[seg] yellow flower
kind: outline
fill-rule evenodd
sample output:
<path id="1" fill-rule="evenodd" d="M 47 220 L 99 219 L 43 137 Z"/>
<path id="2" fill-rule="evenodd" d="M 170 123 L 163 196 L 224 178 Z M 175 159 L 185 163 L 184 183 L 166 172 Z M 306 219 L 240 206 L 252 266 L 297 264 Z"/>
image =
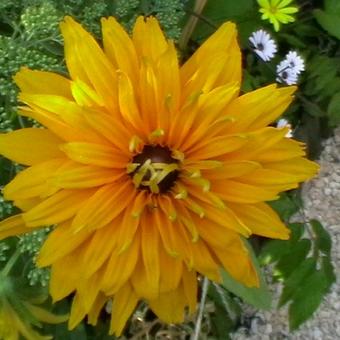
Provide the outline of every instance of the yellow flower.
<path id="1" fill-rule="evenodd" d="M 291 14 L 298 13 L 298 8 L 295 6 L 286 7 L 294 0 L 257 0 L 258 4 L 262 7 L 259 10 L 260 13 L 262 13 L 261 19 L 265 20 L 269 20 L 269 22 L 273 25 L 276 32 L 280 30 L 280 23 L 285 24 L 296 21 L 295 19 Z"/>
<path id="2" fill-rule="evenodd" d="M 5 187 L 3 194 L 24 212 L 0 223 L 0 238 L 25 232 L 44 225 L 57 225 L 42 247 L 38 261 L 41 266 L 52 265 L 50 291 L 55 302 L 75 291 L 69 324 L 72 330 L 87 314 L 89 323 L 95 324 L 100 310 L 107 301 L 113 297 L 111 333 L 120 333 L 139 300 L 144 299 L 161 320 L 171 323 L 182 322 L 186 306 L 192 314 L 196 309 L 197 273 L 220 282 L 220 267 L 225 268 L 233 277 L 249 286 L 258 286 L 258 279 L 241 237 L 253 234 L 282 239 L 289 238 L 289 232 L 272 209 L 264 202 L 277 199 L 279 192 L 297 187 L 299 182 L 312 177 L 317 172 L 317 165 L 305 159 L 303 144 L 285 137 L 289 128 L 268 127 L 290 104 L 295 87 L 279 88 L 273 85 L 239 96 L 241 77 L 241 56 L 234 23 L 225 23 L 206 41 L 184 65 L 179 68 L 177 54 L 173 42 L 166 40 L 155 18 L 137 18 L 131 39 L 114 18 L 102 19 L 103 50 L 93 37 L 68 16 L 61 25 L 65 46 L 65 58 L 71 79 L 53 73 L 23 69 L 14 78 L 21 90 L 20 100 L 28 106 L 21 108 L 21 114 L 39 121 L 46 129 L 27 128 L 0 135 L 0 153 L 14 161 L 28 166 Z"/>
<path id="3" fill-rule="evenodd" d="M 21 336 L 28 340 L 47 340 L 52 339 L 52 336 L 42 335 L 32 328 L 33 325 L 40 327 L 40 322 L 55 324 L 64 322 L 68 319 L 68 315 L 55 315 L 28 301 L 24 300 L 20 300 L 10 291 L 6 292 L 7 288 L 6 284 L 10 284 L 10 278 L 1 276 L 0 291 L 1 296 L 0 299 L 0 339 L 5 340 L 18 340 Z M 5 297 L 6 293 L 12 297 Z"/>

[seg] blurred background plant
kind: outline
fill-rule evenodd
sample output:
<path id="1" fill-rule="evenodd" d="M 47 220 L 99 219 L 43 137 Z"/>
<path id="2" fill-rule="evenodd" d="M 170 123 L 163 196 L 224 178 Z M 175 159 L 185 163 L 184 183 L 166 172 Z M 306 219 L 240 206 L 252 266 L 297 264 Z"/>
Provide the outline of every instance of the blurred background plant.
<path id="1" fill-rule="evenodd" d="M 156 15 L 168 37 L 175 40 L 180 50 L 180 55 L 183 61 L 225 20 L 237 22 L 243 54 L 244 76 L 242 90 L 246 92 L 276 81 L 277 76 L 275 70 L 278 63 L 289 51 L 294 50 L 304 59 L 306 69 L 297 80 L 299 88 L 294 102 L 284 116 L 291 124 L 295 137 L 307 143 L 310 158 L 316 158 L 321 150 L 321 142 L 340 122 L 340 13 L 340 2 L 336 0 L 325 0 L 282 2 L 299 9 L 287 23 L 282 16 L 277 33 L 269 21 L 261 19 L 260 9 L 271 1 L 237 0 L 97 0 L 0 0 L 0 131 L 4 132 L 37 123 L 17 116 L 17 89 L 12 80 L 13 75 L 22 67 L 66 73 L 63 57 L 63 44 L 59 29 L 59 23 L 65 15 L 72 15 L 100 40 L 100 17 L 114 15 L 129 31 L 138 15 Z M 274 274 L 262 276 L 261 287 L 257 289 L 248 289 L 235 282 L 225 272 L 223 285 L 208 284 L 206 301 L 200 317 L 200 333 L 203 338 L 224 339 L 239 326 L 242 320 L 242 301 L 261 309 L 270 309 L 272 304 L 266 281 L 280 281 L 284 286 L 279 306 L 289 303 L 290 328 L 295 330 L 314 313 L 335 279 L 330 257 L 331 240 L 325 228 L 316 220 L 309 221 L 302 213 L 302 205 L 299 191 L 294 190 L 283 195 L 273 205 L 292 232 L 292 238 L 288 241 L 271 241 L 255 239 L 248 244 L 258 268 L 270 265 Z M 5 268 L 15 250 L 19 250 L 20 258 L 14 267 L 23 282 L 17 290 L 36 294 L 42 290 L 46 292 L 49 276 L 48 269 L 37 269 L 34 262 L 43 241 L 50 230 L 48 226 L 43 229 L 23 236 L 0 242 L 0 269 Z M 139 339 L 150 336 L 157 338 L 188 339 L 195 329 L 196 319 L 188 319 L 183 325 L 167 326 L 161 323 L 145 305 L 141 305 L 129 323 L 124 335 L 127 339 Z M 44 325 L 44 329 L 58 339 L 113 339 L 107 336 L 109 305 L 96 328 L 82 324 L 72 332 L 68 332 L 65 324 Z M 261 29 L 269 33 L 278 48 L 275 56 L 265 63 L 255 52 L 248 39 L 252 33 Z M 22 168 L 0 157 L 0 186 L 5 184 Z M 0 195 L 0 220 L 15 213 L 13 206 Z M 58 312 L 68 311 L 69 303 L 67 299 L 55 307 Z M 291 217 L 300 213 L 300 223 L 290 223 Z"/>

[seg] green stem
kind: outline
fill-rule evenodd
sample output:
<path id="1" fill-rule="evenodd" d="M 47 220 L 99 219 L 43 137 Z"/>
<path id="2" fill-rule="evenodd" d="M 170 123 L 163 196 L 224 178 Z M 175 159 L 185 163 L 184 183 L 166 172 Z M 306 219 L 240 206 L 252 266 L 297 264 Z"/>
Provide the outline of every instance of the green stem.
<path id="1" fill-rule="evenodd" d="M 18 249 L 16 249 L 16 250 L 12 255 L 8 262 L 6 264 L 2 271 L 0 273 L 1 275 L 6 276 L 7 276 L 20 256 L 21 254 L 20 250 Z"/>

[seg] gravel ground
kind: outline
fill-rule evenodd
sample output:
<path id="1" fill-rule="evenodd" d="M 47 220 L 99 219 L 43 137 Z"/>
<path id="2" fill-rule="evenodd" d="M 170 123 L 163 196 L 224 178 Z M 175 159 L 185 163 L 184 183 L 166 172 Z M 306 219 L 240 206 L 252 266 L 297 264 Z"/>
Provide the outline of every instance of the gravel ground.
<path id="1" fill-rule="evenodd" d="M 237 340 L 249 339 L 250 340 L 274 340 L 289 339 L 293 340 L 297 339 L 306 340 L 333 340 L 340 339 L 340 279 L 338 274 L 337 283 L 333 285 L 331 291 L 325 298 L 318 310 L 312 318 L 301 326 L 299 330 L 293 333 L 289 333 L 287 308 L 269 312 L 256 311 L 251 308 L 247 309 L 246 313 L 249 320 L 249 328 L 240 328 L 237 333 L 233 334 L 232 339 Z M 305 207 L 305 215 L 309 218 L 315 218 L 321 221 L 329 232 L 333 240 L 332 253 L 332 258 L 336 273 L 340 274 L 340 127 L 335 132 L 334 136 L 324 142 L 324 147 L 319 162 L 321 166 L 321 170 L 318 177 L 303 186 L 303 196 Z M 274 304 L 278 299 L 281 288 L 278 284 L 270 288 L 274 290 Z"/>

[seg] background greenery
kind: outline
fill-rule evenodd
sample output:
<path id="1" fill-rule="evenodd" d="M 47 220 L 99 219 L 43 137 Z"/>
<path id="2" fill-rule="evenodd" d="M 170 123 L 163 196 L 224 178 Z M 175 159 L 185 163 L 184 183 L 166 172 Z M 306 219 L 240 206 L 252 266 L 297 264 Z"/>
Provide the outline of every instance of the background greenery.
<path id="1" fill-rule="evenodd" d="M 293 125 L 295 136 L 307 143 L 310 157 L 317 157 L 321 149 L 321 140 L 331 134 L 333 128 L 340 123 L 340 0 L 296 1 L 300 9 L 295 22 L 284 26 L 275 34 L 270 24 L 261 20 L 256 0 L 208 0 L 204 9 L 197 12 L 197 5 L 206 1 L 156 0 L 0 0 L 0 131 L 4 132 L 36 124 L 17 115 L 17 89 L 12 80 L 13 75 L 22 67 L 66 73 L 63 55 L 63 43 L 59 30 L 59 23 L 65 15 L 72 15 L 100 40 L 100 17 L 114 15 L 130 31 L 136 17 L 141 14 L 157 16 L 167 36 L 177 42 L 182 60 L 186 59 L 223 21 L 232 20 L 238 24 L 243 55 L 244 74 L 243 91 L 247 92 L 275 81 L 275 66 L 289 50 L 297 50 L 306 60 L 306 70 L 300 80 L 297 98 L 285 115 Z M 242 314 L 243 303 L 251 304 L 258 308 L 267 309 L 273 308 L 266 281 L 281 281 L 284 286 L 278 307 L 289 304 L 290 327 L 293 331 L 312 315 L 335 279 L 330 257 L 331 239 L 319 221 L 309 221 L 301 212 L 302 204 L 298 190 L 283 195 L 273 206 L 292 231 L 292 238 L 288 241 L 253 239 L 248 245 L 258 269 L 269 265 L 274 275 L 262 277 L 260 289 L 248 289 L 234 281 L 227 273 L 223 273 L 224 281 L 222 286 L 210 284 L 202 324 L 201 334 L 212 339 L 227 339 L 227 335 L 243 323 Z M 46 228 L 18 238 L 13 238 L 0 243 L 0 267 L 4 266 L 16 249 L 23 253 L 11 274 L 22 283 L 16 294 L 23 290 L 36 294 L 47 293 L 49 270 L 35 268 L 34 259 L 50 228 Z M 143 303 L 129 323 L 124 334 L 126 338 L 137 339 L 149 334 L 154 337 L 161 334 L 179 338 L 186 338 L 192 333 L 195 326 L 195 318 L 189 319 L 183 325 L 173 326 L 163 325 Z M 107 335 L 109 316 L 108 312 L 103 312 L 98 326 L 94 328 L 83 323 L 72 332 L 68 332 L 65 325 L 45 326 L 43 331 L 54 335 L 55 339 L 113 339 Z M 279 46 L 278 56 L 265 66 L 249 48 L 248 38 L 251 33 L 263 27 L 273 35 Z M 22 168 L 0 157 L 0 186 L 5 184 Z M 0 220 L 15 213 L 14 207 L 0 196 Z M 65 300 L 53 307 L 57 312 L 69 311 L 69 301 Z M 186 24 L 193 16 L 199 19 L 193 32 L 186 30 Z M 300 223 L 290 223 L 291 216 L 300 212 Z"/>

